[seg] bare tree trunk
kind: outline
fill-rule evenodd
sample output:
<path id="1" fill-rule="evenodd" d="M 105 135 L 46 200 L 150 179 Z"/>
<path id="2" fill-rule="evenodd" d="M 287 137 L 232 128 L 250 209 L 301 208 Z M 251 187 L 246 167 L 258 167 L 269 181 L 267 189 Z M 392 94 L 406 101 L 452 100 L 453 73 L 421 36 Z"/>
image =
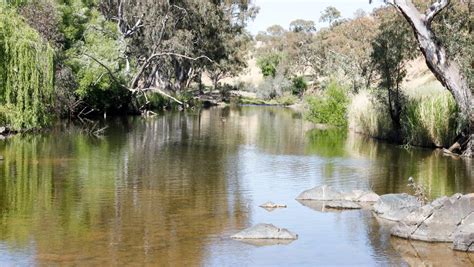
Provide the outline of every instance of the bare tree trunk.
<path id="1" fill-rule="evenodd" d="M 449 4 L 449 0 L 437 0 L 424 14 L 419 12 L 411 0 L 394 0 L 394 5 L 399 9 L 411 26 L 418 41 L 420 49 L 424 56 L 428 67 L 439 81 L 450 91 L 454 98 L 464 117 L 469 124 L 466 134 L 471 135 L 471 140 L 465 149 L 465 155 L 470 156 L 474 155 L 474 149 L 472 139 L 474 135 L 474 129 L 473 99 L 471 91 L 468 85 L 467 80 L 463 75 L 457 63 L 451 60 L 447 57 L 445 49 L 439 41 L 431 28 L 431 23 L 435 16 Z"/>

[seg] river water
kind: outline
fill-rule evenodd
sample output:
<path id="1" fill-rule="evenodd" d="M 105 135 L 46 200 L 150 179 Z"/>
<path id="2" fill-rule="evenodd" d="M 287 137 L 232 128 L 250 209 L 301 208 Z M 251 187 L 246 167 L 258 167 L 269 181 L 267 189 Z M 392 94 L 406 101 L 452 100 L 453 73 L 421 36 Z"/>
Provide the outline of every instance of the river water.
<path id="1" fill-rule="evenodd" d="M 41 135 L 19 136 L 0 142 L 0 153 L 5 159 L 0 162 L 0 265 L 102 265 L 227 266 L 244 266 L 419 265 L 424 264 L 470 266 L 474 263 L 474 255 L 450 251 L 448 244 L 432 245 L 390 238 L 387 222 L 378 221 L 368 210 L 336 212 L 323 212 L 312 209 L 294 200 L 299 193 L 314 186 L 326 184 L 342 189 L 371 189 L 378 193 L 410 192 L 406 182 L 410 175 L 425 186 L 431 198 L 458 192 L 474 192 L 474 180 L 471 162 L 442 156 L 439 152 L 425 149 L 408 149 L 336 130 L 319 130 L 304 120 L 300 114 L 284 108 L 243 106 L 164 114 L 153 118 L 117 118 L 104 122 L 108 127 L 104 136 L 98 138 L 87 134 L 72 126 L 59 126 L 50 132 Z M 228 236 L 257 223 L 271 223 L 298 233 L 299 239 L 289 244 L 267 245 L 248 244 L 233 240 Z M 269 212 L 257 206 L 267 201 L 286 204 L 288 208 Z"/>

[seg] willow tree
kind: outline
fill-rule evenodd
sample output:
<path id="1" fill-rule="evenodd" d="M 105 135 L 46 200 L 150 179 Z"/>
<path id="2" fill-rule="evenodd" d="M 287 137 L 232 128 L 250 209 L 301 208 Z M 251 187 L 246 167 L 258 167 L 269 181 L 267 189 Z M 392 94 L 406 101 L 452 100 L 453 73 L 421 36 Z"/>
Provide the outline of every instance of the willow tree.
<path id="1" fill-rule="evenodd" d="M 9 124 L 16 129 L 33 128 L 45 125 L 49 122 L 50 116 L 48 112 L 48 106 L 52 101 L 54 73 L 53 68 L 53 49 L 46 43 L 42 39 L 36 31 L 26 24 L 24 20 L 12 10 L 0 4 L 0 115 L 3 115 L 5 123 Z"/>

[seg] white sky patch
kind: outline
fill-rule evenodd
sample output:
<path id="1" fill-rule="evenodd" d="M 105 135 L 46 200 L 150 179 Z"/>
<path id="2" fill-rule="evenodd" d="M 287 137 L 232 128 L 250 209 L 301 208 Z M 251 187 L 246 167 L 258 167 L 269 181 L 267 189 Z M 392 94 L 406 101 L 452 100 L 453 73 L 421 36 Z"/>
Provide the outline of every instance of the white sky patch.
<path id="1" fill-rule="evenodd" d="M 354 12 L 359 9 L 369 12 L 375 8 L 383 5 L 382 1 L 374 1 L 375 3 L 369 4 L 369 0 L 255 0 L 256 5 L 260 7 L 260 11 L 255 20 L 250 22 L 247 28 L 254 36 L 260 31 L 264 31 L 269 27 L 276 24 L 281 25 L 288 30 L 290 22 L 299 19 L 312 20 L 316 23 L 318 28 L 320 28 L 327 25 L 319 23 L 319 18 L 323 10 L 329 6 L 334 6 L 342 13 L 342 17 L 346 18 L 350 18 L 354 16 Z"/>

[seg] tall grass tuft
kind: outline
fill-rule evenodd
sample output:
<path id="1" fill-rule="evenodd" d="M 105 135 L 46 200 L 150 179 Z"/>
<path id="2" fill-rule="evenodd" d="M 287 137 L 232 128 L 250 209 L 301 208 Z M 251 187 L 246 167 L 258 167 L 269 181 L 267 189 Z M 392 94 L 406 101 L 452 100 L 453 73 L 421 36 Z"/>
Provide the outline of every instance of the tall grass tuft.
<path id="1" fill-rule="evenodd" d="M 363 90 L 353 97 L 352 101 L 348 109 L 348 120 L 349 128 L 355 132 L 367 135 L 372 137 L 385 139 L 389 139 L 393 132 L 393 128 L 387 107 L 381 103 L 379 100 L 372 96 L 370 92 L 366 90 Z"/>
<path id="2" fill-rule="evenodd" d="M 417 146 L 428 146 L 447 147 L 452 144 L 461 127 L 457 116 L 459 111 L 453 98 L 449 92 L 445 91 L 434 93 L 426 93 L 415 95 L 410 95 L 407 100 L 401 115 L 401 132 L 404 143 Z M 362 91 L 354 97 L 348 109 L 348 116 L 349 126 L 353 131 L 374 137 L 391 140 L 395 132 L 393 128 L 389 114 L 388 108 L 374 97 L 367 91 Z"/>
<path id="3" fill-rule="evenodd" d="M 447 147 L 453 142 L 460 128 L 457 116 L 459 111 L 453 98 L 449 92 L 445 91 L 438 94 L 414 98 L 408 100 L 401 118 L 402 130 L 405 142 L 409 144 L 423 146 L 430 146 Z"/>

